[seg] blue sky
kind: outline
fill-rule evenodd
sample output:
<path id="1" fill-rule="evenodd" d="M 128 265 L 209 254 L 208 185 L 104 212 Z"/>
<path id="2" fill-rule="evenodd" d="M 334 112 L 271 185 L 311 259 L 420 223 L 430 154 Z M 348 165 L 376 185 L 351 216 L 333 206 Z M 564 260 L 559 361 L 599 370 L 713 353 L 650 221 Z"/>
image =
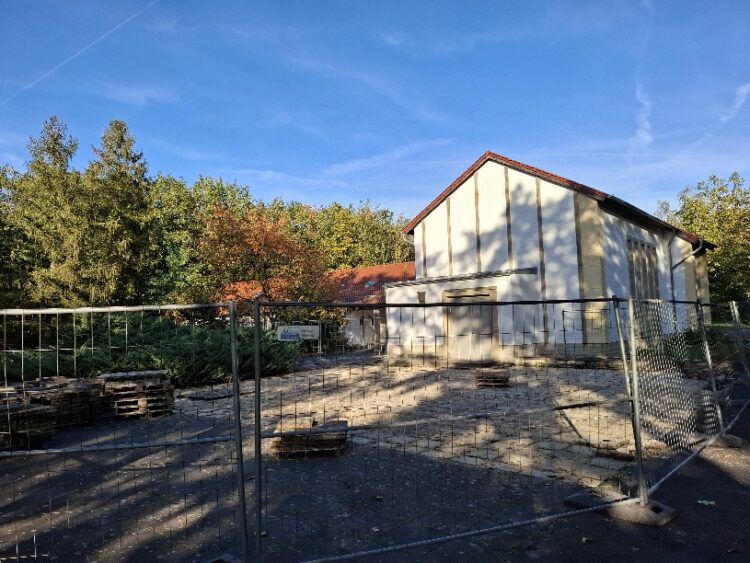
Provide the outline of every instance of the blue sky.
<path id="1" fill-rule="evenodd" d="M 154 173 L 160 171 L 192 180 L 200 174 L 219 176 L 249 185 L 254 195 L 267 200 L 275 196 L 314 203 L 371 201 L 412 216 L 487 149 L 613 193 L 652 212 L 658 199 L 673 199 L 682 188 L 714 173 L 725 176 L 735 170 L 750 175 L 750 2 L 354 2 L 88 1 L 0 0 L 0 162 L 20 167 L 27 158 L 25 144 L 51 113 L 61 117 L 81 143 L 76 165 L 84 166 L 108 119 L 126 119 Z"/>

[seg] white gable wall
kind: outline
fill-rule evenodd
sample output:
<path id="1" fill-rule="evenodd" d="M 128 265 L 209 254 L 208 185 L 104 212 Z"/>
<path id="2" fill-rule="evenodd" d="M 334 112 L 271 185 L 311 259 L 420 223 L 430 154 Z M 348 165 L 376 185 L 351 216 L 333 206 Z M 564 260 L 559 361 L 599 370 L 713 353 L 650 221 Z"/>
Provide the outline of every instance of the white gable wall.
<path id="1" fill-rule="evenodd" d="M 418 279 L 426 277 L 424 269 L 424 255 L 422 251 L 423 243 L 424 222 L 415 228 L 413 236 L 414 249 L 415 255 L 415 277 Z"/>
<path id="2" fill-rule="evenodd" d="M 426 267 L 425 277 L 433 277 L 449 275 L 447 207 L 445 201 L 435 209 L 424 219 L 425 227 Z"/>
<path id="3" fill-rule="evenodd" d="M 476 216 L 474 175 L 472 176 L 449 197 L 451 246 L 452 275 L 458 275 L 478 272 L 477 253 Z"/>
<path id="4" fill-rule="evenodd" d="M 540 200 L 542 215 L 542 223 L 545 275 L 545 288 L 544 295 L 547 300 L 571 300 L 581 298 L 579 279 L 579 272 L 574 195 L 574 191 L 540 180 Z M 547 304 L 547 325 L 548 337 L 551 342 L 563 342 L 576 343 L 582 341 L 582 330 L 570 323 L 575 323 L 580 316 L 580 304 Z"/>
<path id="5" fill-rule="evenodd" d="M 578 258 L 576 242 L 574 193 L 568 189 L 539 179 L 531 175 L 490 161 L 484 164 L 423 219 L 425 237 L 422 242 L 422 223 L 415 228 L 415 251 L 417 266 L 417 279 L 521 268 L 536 268 L 539 274 L 511 275 L 508 292 L 502 298 L 511 300 L 574 299 L 580 298 L 578 279 Z M 546 313 L 542 307 L 517 307 L 511 318 L 506 314 L 499 317 L 502 333 L 513 333 L 513 339 L 519 343 L 537 343 L 543 340 L 546 327 L 550 339 L 555 340 L 562 329 L 562 306 L 549 305 Z M 435 296 L 428 290 L 427 301 L 441 299 L 444 282 L 435 287 Z M 510 196 L 510 245 L 508 238 L 506 191 Z M 459 283 L 465 288 L 479 283 L 467 280 Z M 542 268 L 545 272 L 545 292 L 542 286 Z M 540 212 L 542 221 L 542 240 L 540 245 Z M 423 269 L 422 252 L 424 248 L 425 257 Z"/>
<path id="6" fill-rule="evenodd" d="M 510 202 L 512 256 L 513 268 L 541 268 L 541 261 L 536 194 L 536 177 L 508 168 L 508 183 Z M 514 342 L 521 344 L 531 344 L 541 342 L 544 334 L 544 312 L 542 306 L 522 306 L 514 309 L 513 321 L 515 334 Z M 535 301 L 543 299 L 541 281 L 541 277 L 538 273 L 536 276 L 512 276 L 513 300 L 530 300 Z"/>
<path id="7" fill-rule="evenodd" d="M 496 271 L 510 269 L 508 253 L 504 167 L 494 162 L 489 161 L 476 172 L 478 196 L 479 226 L 480 238 L 480 263 L 483 271 Z"/>

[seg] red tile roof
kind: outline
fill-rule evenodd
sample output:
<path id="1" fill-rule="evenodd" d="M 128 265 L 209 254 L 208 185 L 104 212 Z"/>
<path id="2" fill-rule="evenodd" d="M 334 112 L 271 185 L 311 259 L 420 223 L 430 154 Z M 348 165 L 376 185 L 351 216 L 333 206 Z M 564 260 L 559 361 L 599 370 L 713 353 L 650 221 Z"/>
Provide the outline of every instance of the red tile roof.
<path id="1" fill-rule="evenodd" d="M 702 239 L 698 235 L 679 229 L 616 197 L 596 189 L 541 169 L 508 158 L 491 151 L 487 151 L 434 199 L 404 227 L 403 232 L 408 234 L 413 232 L 416 226 L 434 209 L 452 193 L 483 165 L 488 161 L 492 161 L 546 180 L 552 183 L 564 186 L 584 194 L 600 202 L 602 207 L 642 225 L 676 231 L 679 236 L 695 244 L 699 243 Z M 704 240 L 705 246 L 712 249 L 716 246 Z"/>
<path id="2" fill-rule="evenodd" d="M 348 303 L 385 303 L 385 292 L 382 284 L 394 282 L 415 280 L 415 265 L 414 261 L 371 266 L 328 271 L 327 276 L 338 288 L 341 300 Z"/>

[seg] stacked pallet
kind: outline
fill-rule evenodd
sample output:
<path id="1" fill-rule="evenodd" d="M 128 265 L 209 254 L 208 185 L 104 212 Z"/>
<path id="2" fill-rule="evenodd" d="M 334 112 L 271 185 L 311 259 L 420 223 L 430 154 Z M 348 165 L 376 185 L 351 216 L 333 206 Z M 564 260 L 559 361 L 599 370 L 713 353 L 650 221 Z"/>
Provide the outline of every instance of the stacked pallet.
<path id="1" fill-rule="evenodd" d="M 309 427 L 298 427 L 291 429 L 280 424 L 276 428 L 275 432 L 283 435 L 272 438 L 270 449 L 272 454 L 280 458 L 299 457 L 326 454 L 340 455 L 346 449 L 348 432 L 348 421 L 335 419 L 318 426 L 315 422 Z"/>
<path id="2" fill-rule="evenodd" d="M 0 404 L 0 449 L 13 448 L 34 448 L 55 431 L 55 409 L 49 406 L 29 404 L 21 401 L 7 401 Z"/>
<path id="3" fill-rule="evenodd" d="M 48 377 L 26 382 L 24 389 L 24 394 L 30 404 L 44 405 L 53 407 L 56 412 L 56 428 L 66 428 L 90 425 L 94 423 L 100 410 L 101 398 L 100 386 L 95 381 L 58 377 Z"/>
<path id="4" fill-rule="evenodd" d="M 478 388 L 485 388 L 508 387 L 510 384 L 510 371 L 507 369 L 502 369 L 482 368 L 476 370 L 475 379 L 477 389 Z"/>
<path id="5" fill-rule="evenodd" d="M 13 385 L 0 387 L 0 400 L 3 404 L 10 403 L 16 403 L 23 402 L 24 398 L 23 393 L 19 390 L 17 386 Z"/>
<path id="6" fill-rule="evenodd" d="M 138 371 L 102 374 L 98 378 L 102 385 L 103 396 L 116 417 L 145 417 L 150 418 L 169 415 L 174 412 L 174 387 L 168 379 L 166 370 L 146 370 Z"/>

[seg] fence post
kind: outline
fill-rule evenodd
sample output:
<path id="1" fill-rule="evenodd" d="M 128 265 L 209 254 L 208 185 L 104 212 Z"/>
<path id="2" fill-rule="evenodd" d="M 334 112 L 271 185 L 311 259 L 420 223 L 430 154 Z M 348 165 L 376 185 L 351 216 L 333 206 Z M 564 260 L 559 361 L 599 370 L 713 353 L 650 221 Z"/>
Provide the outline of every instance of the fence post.
<path id="1" fill-rule="evenodd" d="M 229 304 L 230 322 L 230 337 L 233 393 L 233 404 L 235 423 L 235 433 L 237 476 L 237 492 L 239 505 L 241 533 L 240 537 L 243 560 L 249 562 L 250 560 L 246 505 L 246 499 L 244 465 L 240 401 L 240 391 L 238 366 L 236 303 L 232 300 Z"/>
<path id="2" fill-rule="evenodd" d="M 718 395 L 712 362 L 712 358 L 707 336 L 705 325 L 701 299 L 696 299 L 695 306 L 698 326 L 698 330 L 700 334 L 708 369 L 709 381 L 711 389 L 713 406 L 715 406 L 719 425 L 720 436 L 724 435 L 725 431 L 722 411 L 718 401 Z"/>
<path id="3" fill-rule="evenodd" d="M 628 362 L 627 353 L 622 325 L 621 314 L 619 308 L 620 301 L 614 294 L 612 297 L 612 303 L 614 311 L 616 324 L 617 326 L 618 337 L 623 365 L 623 370 L 625 378 L 626 389 L 628 394 L 628 398 L 632 399 L 631 384 L 629 376 Z"/>
<path id="4" fill-rule="evenodd" d="M 256 498 L 255 505 L 255 531 L 256 535 L 255 539 L 256 561 L 260 562 L 262 558 L 262 457 L 261 434 L 261 336 L 262 338 L 260 301 L 257 297 L 254 303 L 254 434 L 255 456 L 255 494 Z"/>
<path id="5" fill-rule="evenodd" d="M 637 349 L 635 325 L 635 320 L 634 301 L 632 297 L 628 299 L 629 338 L 630 342 L 631 364 L 630 374 L 631 378 L 631 384 L 632 422 L 636 453 L 636 458 L 638 478 L 638 490 L 640 505 L 645 506 L 648 502 L 648 493 L 643 462 L 642 448 L 641 425 L 638 370 L 637 367 Z"/>
<path id="6" fill-rule="evenodd" d="M 730 308 L 737 335 L 737 343 L 741 361 L 743 365 L 745 376 L 750 384 L 750 369 L 748 365 L 748 361 L 745 344 L 743 338 L 741 322 L 736 301 L 730 301 Z"/>

